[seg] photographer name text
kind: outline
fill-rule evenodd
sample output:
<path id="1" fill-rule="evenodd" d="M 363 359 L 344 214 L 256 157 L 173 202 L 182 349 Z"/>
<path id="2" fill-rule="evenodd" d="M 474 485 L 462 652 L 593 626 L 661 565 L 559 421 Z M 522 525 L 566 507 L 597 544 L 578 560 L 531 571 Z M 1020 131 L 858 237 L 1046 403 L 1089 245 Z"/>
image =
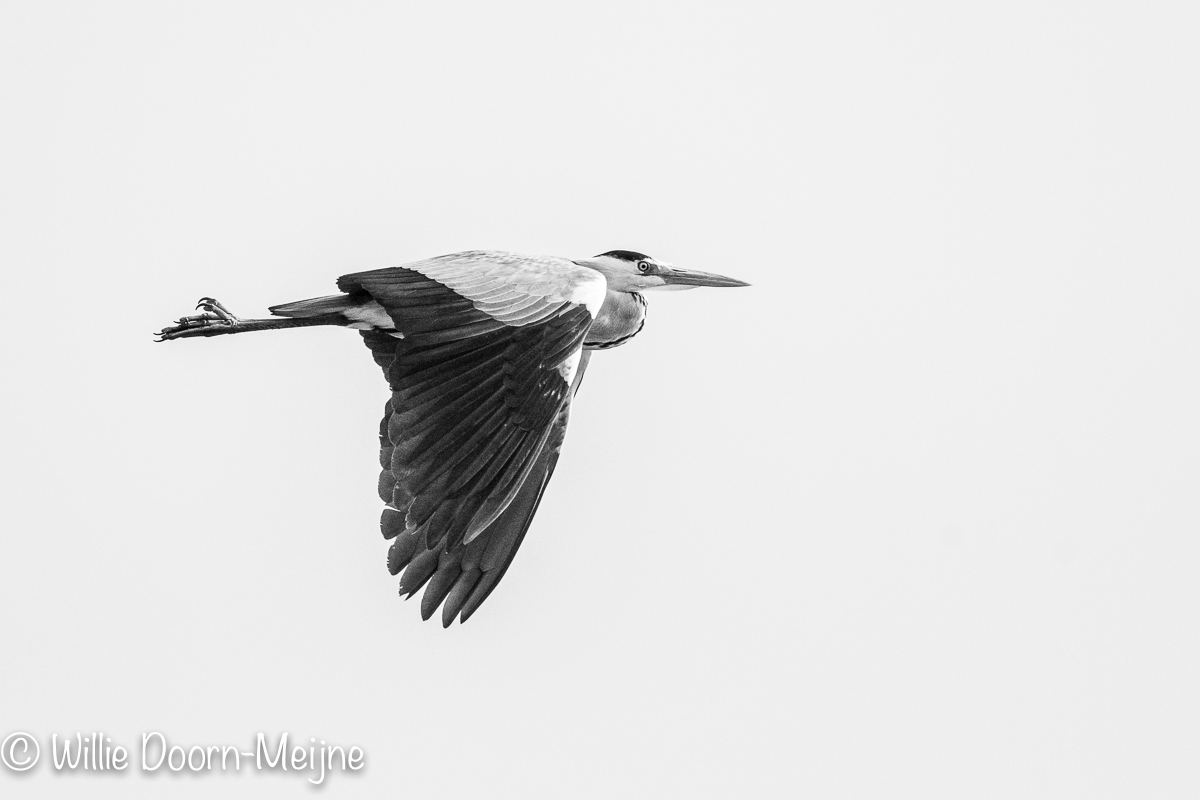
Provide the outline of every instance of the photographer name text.
<path id="1" fill-rule="evenodd" d="M 152 773 L 161 771 L 198 773 L 239 772 L 245 767 L 249 770 L 290 772 L 305 775 L 310 783 L 320 786 L 332 772 L 357 772 L 365 767 L 365 753 L 359 745 L 345 747 L 314 738 L 299 744 L 284 731 L 273 744 L 266 734 L 258 732 L 250 750 L 233 745 L 182 745 L 173 743 L 160 731 L 142 733 L 136 748 L 138 766 L 134 771 Z M 120 772 L 129 769 L 133 761 L 130 748 L 102 732 L 76 733 L 70 735 L 52 734 L 45 743 L 51 768 L 56 772 Z M 23 772 L 35 766 L 41 758 L 41 747 L 35 737 L 25 732 L 16 732 L 8 735 L 0 749 L 0 759 L 10 771 Z"/>

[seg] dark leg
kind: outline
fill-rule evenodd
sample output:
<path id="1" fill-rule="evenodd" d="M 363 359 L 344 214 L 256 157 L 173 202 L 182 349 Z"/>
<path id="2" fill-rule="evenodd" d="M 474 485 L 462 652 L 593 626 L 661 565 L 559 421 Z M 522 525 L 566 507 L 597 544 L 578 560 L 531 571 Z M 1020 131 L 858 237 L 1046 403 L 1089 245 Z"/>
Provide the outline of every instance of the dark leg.
<path id="1" fill-rule="evenodd" d="M 313 317 L 297 318 L 284 317 L 265 319 L 242 319 L 235 316 L 214 298 L 204 297 L 198 303 L 196 308 L 204 313 L 181 317 L 175 324 L 157 332 L 158 341 L 204 336 L 212 336 L 244 332 L 321 325 L 346 325 L 349 321 L 337 313 Z"/>

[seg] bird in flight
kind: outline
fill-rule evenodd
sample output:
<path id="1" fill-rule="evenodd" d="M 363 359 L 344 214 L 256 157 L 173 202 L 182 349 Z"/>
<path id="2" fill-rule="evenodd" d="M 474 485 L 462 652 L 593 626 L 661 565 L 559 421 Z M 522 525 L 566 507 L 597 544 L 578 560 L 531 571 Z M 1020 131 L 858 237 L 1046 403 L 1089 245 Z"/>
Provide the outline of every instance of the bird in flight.
<path id="1" fill-rule="evenodd" d="M 647 312 L 643 290 L 746 286 L 744 282 L 714 274 L 679 269 L 638 252 L 615 249 L 589 259 L 525 256 L 501 251 L 468 251 L 394 267 L 344 275 L 336 281 L 340 294 L 272 306 L 273 319 L 240 319 L 211 297 L 201 299 L 195 313 L 158 332 L 159 341 L 293 327 L 331 325 L 358 329 L 392 389 L 380 426 L 380 496 L 386 505 L 380 522 L 384 538 L 392 541 L 386 563 L 393 576 L 403 570 L 399 592 L 409 598 L 427 584 L 420 607 L 426 621 L 441 605 L 443 626 L 466 621 L 495 588 L 521 544 L 559 457 L 572 402 L 592 352 L 622 345 L 642 330 Z"/>

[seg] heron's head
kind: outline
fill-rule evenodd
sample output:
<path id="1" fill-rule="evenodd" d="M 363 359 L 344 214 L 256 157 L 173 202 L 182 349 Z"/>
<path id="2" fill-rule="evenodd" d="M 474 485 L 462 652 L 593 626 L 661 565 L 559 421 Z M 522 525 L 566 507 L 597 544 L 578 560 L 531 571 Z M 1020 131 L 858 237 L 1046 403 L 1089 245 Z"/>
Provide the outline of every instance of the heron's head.
<path id="1" fill-rule="evenodd" d="M 750 285 L 744 282 L 719 275 L 676 268 L 668 263 L 658 261 L 642 253 L 624 250 L 612 250 L 589 259 L 578 260 L 579 264 L 595 269 L 604 275 L 611 291 L 636 292 L 657 289 L 688 289 L 700 286 L 733 287 Z"/>

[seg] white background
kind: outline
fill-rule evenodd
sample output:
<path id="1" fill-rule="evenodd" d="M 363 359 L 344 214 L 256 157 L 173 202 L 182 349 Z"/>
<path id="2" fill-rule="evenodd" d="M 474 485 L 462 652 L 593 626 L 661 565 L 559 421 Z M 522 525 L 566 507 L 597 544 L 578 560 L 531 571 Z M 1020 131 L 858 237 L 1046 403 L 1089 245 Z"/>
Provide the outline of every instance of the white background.
<path id="1" fill-rule="evenodd" d="M 4 437 L 0 453 L 0 734 L 103 732 L 130 747 L 151 729 L 179 744 L 251 744 L 258 730 L 364 747 L 367 769 L 327 780 L 327 797 L 1194 798 L 1200 791 L 1200 380 L 1200 146 L 1200 34 L 1194 2 L 626 3 L 5 3 L 0 8 L 0 357 Z M 753 288 L 652 296 L 649 323 L 634 343 L 592 359 L 558 471 L 528 538 L 501 586 L 468 624 L 445 630 L 396 598 L 377 524 L 377 426 L 387 387 L 355 333 L 324 328 L 155 344 L 150 335 L 212 293 L 242 316 L 263 316 L 267 305 L 330 293 L 337 275 L 475 247 L 582 257 L 619 247 L 753 282 Z M 46 762 L 21 777 L 0 769 L 0 793 L 33 796 L 309 796 L 295 774 L 55 775 Z"/>

